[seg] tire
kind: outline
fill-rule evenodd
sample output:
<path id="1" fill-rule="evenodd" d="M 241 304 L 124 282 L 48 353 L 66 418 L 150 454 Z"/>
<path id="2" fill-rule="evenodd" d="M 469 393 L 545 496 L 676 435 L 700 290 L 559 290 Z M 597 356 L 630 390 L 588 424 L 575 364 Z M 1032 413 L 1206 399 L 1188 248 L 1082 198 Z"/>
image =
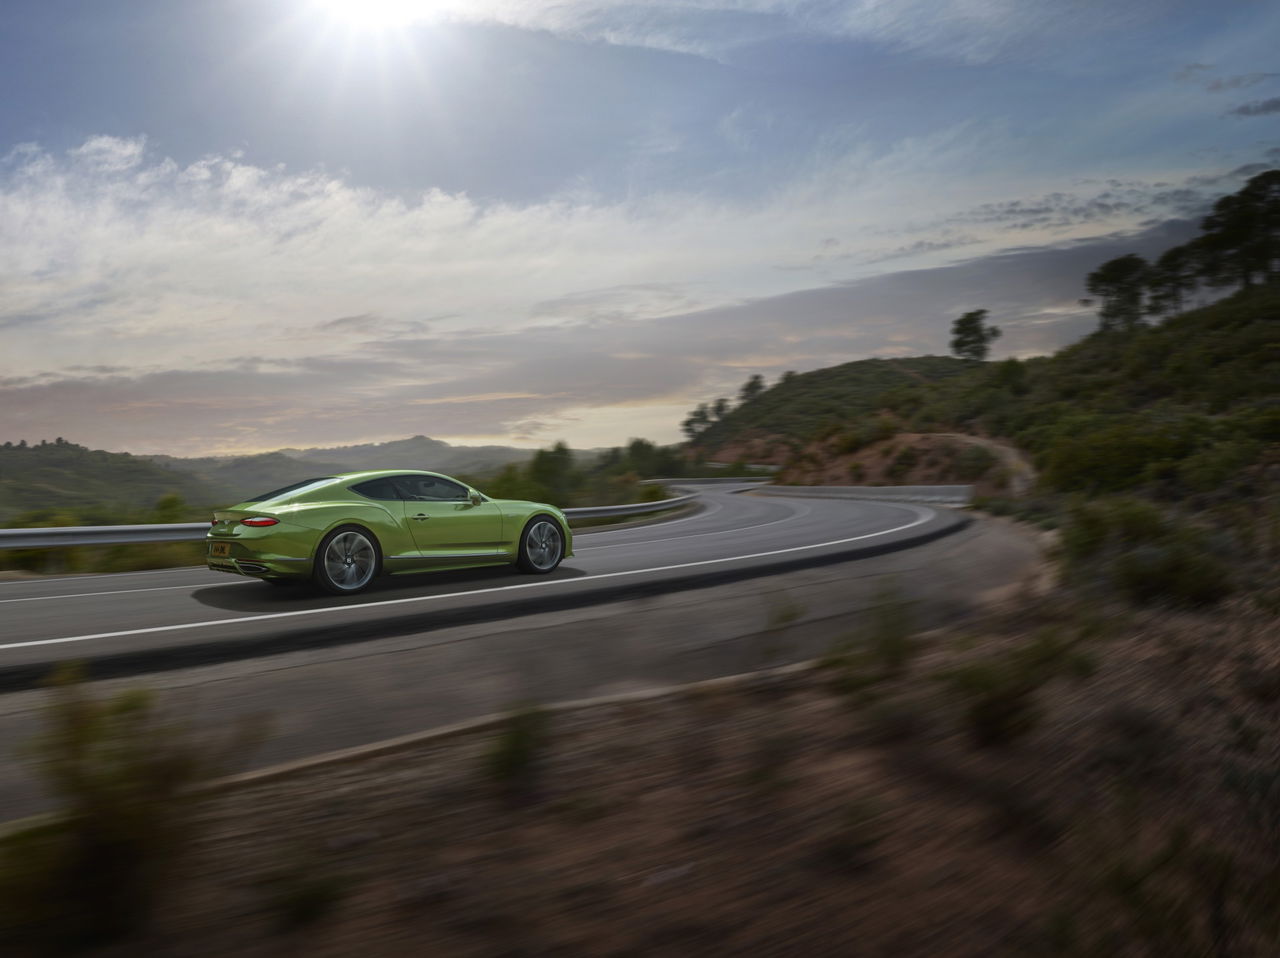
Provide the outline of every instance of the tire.
<path id="1" fill-rule="evenodd" d="M 551 516 L 539 515 L 529 521 L 522 532 L 516 564 L 521 571 L 532 574 L 549 574 L 560 564 L 564 554 L 564 535 L 558 523 Z"/>
<path id="2" fill-rule="evenodd" d="M 332 531 L 324 537 L 316 551 L 312 580 L 322 590 L 334 595 L 349 595 L 358 593 L 367 588 L 379 571 L 381 563 L 381 552 L 376 538 L 367 530 L 358 526 L 342 526 Z"/>

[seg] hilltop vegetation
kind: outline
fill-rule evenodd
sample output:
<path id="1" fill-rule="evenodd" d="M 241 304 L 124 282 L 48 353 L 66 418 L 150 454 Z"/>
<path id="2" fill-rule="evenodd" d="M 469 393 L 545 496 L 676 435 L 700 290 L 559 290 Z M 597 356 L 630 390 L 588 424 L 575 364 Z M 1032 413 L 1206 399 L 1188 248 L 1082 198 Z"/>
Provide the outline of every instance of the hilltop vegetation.
<path id="1" fill-rule="evenodd" d="M 366 469 L 414 469 L 485 476 L 491 475 L 507 464 L 527 461 L 532 451 L 508 446 L 460 446 L 419 435 L 408 439 L 329 448 L 285 449 L 247 456 L 184 458 L 162 456 L 150 457 L 156 462 L 195 475 L 214 491 L 216 502 L 234 502 L 256 493 L 313 477 Z"/>
<path id="2" fill-rule="evenodd" d="M 787 373 L 771 388 L 714 418 L 716 404 L 697 409 L 686 422 L 686 433 L 698 447 L 713 453 L 721 446 L 750 435 L 781 436 L 800 442 L 833 424 L 840 424 L 877 412 L 885 392 L 918 383 L 939 382 L 969 372 L 966 362 L 948 357 L 925 356 L 912 358 L 859 360 L 802 374 Z"/>
<path id="3" fill-rule="evenodd" d="M 152 506 L 163 497 L 176 495 L 191 503 L 211 503 L 215 496 L 209 485 L 187 471 L 167 468 L 141 457 L 90 449 L 59 438 L 29 446 L 25 441 L 0 445 L 0 524 L 27 512 L 67 513 L 85 524 L 129 522 L 127 517 Z"/>
<path id="4" fill-rule="evenodd" d="M 1098 493 L 1140 489 L 1162 498 L 1241 492 L 1260 476 L 1247 469 L 1270 461 L 1269 444 L 1280 442 L 1280 284 L 1244 289 L 1216 304 L 1176 316 L 1159 326 L 1100 331 L 1051 357 L 983 364 L 943 382 L 902 387 L 882 393 L 879 405 L 917 432 L 957 430 L 1006 437 L 1035 456 L 1047 490 Z"/>

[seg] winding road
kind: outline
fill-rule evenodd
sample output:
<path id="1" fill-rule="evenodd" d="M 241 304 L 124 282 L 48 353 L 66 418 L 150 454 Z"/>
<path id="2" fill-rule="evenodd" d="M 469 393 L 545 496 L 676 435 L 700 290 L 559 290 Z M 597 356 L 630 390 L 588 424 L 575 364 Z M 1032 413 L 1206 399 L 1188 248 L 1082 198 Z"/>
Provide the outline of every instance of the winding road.
<path id="1" fill-rule="evenodd" d="M 199 568 L 0 582 L 0 754 L 11 755 L 38 730 L 46 693 L 38 687 L 59 660 L 82 660 L 103 692 L 143 685 L 171 693 L 168 702 L 198 727 L 214 730 L 251 713 L 271 714 L 270 738 L 253 758 L 258 766 L 373 742 L 499 711 L 525 701 L 547 702 L 687 682 L 820 655 L 861 621 L 890 585 L 914 606 L 917 626 L 926 628 L 954 621 L 999 591 L 1020 588 L 1038 561 L 1039 549 L 1026 534 L 1009 525 L 915 504 L 741 494 L 752 487 L 701 486 L 701 511 L 663 522 L 579 532 L 574 555 L 550 576 L 532 577 L 504 568 L 386 578 L 358 597 L 330 597 L 304 589 L 280 589 Z M 40 809 L 44 805 L 29 769 L 17 762 L 0 763 L 0 820 Z"/>
<path id="2" fill-rule="evenodd" d="M 878 554 L 935 538 L 967 522 L 956 514 L 916 505 L 808 499 L 802 501 L 741 495 L 753 486 L 702 487 L 702 510 L 694 516 L 636 527 L 592 530 L 575 536 L 575 555 L 548 577 L 527 577 L 506 567 L 384 578 L 366 593 L 352 597 L 323 596 L 304 588 L 280 589 L 200 568 L 22 581 L 0 585 L 0 690 L 33 684 L 61 659 L 91 660 L 98 675 L 120 675 L 182 665 L 241 659 L 278 651 L 493 619 L 740 579 L 855 556 Z"/>

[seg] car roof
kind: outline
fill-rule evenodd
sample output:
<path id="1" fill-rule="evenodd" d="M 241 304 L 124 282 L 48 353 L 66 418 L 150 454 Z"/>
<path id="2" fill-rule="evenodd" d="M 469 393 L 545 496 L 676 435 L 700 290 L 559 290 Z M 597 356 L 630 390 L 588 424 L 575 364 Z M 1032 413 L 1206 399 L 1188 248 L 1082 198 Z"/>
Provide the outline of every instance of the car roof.
<path id="1" fill-rule="evenodd" d="M 389 470 L 370 470 L 339 473 L 333 477 L 338 480 L 348 481 L 353 480 L 361 480 L 404 475 L 428 475 L 451 479 L 453 478 L 442 473 L 440 473 L 417 469 L 393 469 Z"/>

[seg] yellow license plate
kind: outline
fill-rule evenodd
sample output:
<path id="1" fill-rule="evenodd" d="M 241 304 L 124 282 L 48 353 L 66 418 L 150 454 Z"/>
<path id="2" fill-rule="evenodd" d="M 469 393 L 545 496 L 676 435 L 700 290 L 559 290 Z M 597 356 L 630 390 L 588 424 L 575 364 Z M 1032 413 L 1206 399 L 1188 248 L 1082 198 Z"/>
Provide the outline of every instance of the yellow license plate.
<path id="1" fill-rule="evenodd" d="M 226 542 L 214 542 L 210 544 L 209 555 L 215 557 L 226 557 L 230 556 L 231 544 Z"/>

